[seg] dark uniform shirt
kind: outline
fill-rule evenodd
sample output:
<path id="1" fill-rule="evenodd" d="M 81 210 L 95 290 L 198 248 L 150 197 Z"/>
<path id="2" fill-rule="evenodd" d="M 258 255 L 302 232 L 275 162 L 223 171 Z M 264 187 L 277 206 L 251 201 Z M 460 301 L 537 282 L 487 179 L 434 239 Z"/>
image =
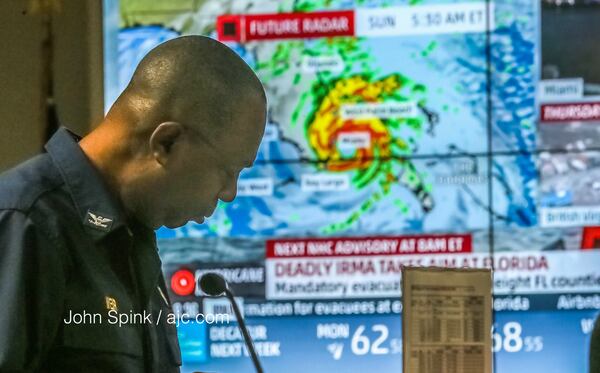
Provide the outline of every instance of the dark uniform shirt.
<path id="1" fill-rule="evenodd" d="M 595 322 L 593 330 L 591 335 L 589 351 L 589 368 L 588 373 L 600 373 L 600 316 L 597 316 Z"/>
<path id="2" fill-rule="evenodd" d="M 162 272 L 154 232 L 127 218 L 117 200 L 109 191 L 99 173 L 91 164 L 77 143 L 78 138 L 65 129 L 60 129 L 46 145 L 46 152 L 22 164 L 0 176 L 0 372 L 40 371 L 48 372 L 179 372 L 181 359 L 176 330 Z M 117 320 L 127 322 L 120 326 Z"/>

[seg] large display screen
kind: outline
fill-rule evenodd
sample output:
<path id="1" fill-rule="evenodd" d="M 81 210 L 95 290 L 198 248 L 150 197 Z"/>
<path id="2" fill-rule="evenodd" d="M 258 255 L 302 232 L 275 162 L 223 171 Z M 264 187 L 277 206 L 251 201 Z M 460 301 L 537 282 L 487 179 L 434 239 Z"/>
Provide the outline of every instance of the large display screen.
<path id="1" fill-rule="evenodd" d="M 591 0 L 283 0 L 105 0 L 105 87 L 107 109 L 125 86 L 141 58 L 154 46 L 181 35 L 202 34 L 221 40 L 238 53 L 256 72 L 265 86 L 269 103 L 267 128 L 254 167 L 241 173 L 236 200 L 221 204 L 204 225 L 192 223 L 176 230 L 158 230 L 159 245 L 174 310 L 182 319 L 178 329 L 185 371 L 252 371 L 252 365 L 234 320 L 209 320 L 208 316 L 231 311 L 224 299 L 204 297 L 196 282 L 207 270 L 220 272 L 232 283 L 266 372 L 402 372 L 402 352 L 400 270 L 405 264 L 494 269 L 494 371 L 499 372 L 586 372 L 590 331 L 600 306 L 600 212 L 600 57 L 594 37 L 600 33 L 600 2 Z"/>

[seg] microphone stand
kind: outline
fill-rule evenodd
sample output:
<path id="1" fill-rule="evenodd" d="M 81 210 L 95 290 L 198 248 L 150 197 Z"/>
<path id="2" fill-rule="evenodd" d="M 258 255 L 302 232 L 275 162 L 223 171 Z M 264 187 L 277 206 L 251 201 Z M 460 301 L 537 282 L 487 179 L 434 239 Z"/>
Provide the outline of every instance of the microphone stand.
<path id="1" fill-rule="evenodd" d="M 259 360 L 253 344 L 253 342 L 250 336 L 237 304 L 234 298 L 234 295 L 228 287 L 225 290 L 225 295 L 230 301 L 237 320 L 239 328 L 241 331 L 255 368 L 257 373 L 262 373 L 264 372 Z"/>

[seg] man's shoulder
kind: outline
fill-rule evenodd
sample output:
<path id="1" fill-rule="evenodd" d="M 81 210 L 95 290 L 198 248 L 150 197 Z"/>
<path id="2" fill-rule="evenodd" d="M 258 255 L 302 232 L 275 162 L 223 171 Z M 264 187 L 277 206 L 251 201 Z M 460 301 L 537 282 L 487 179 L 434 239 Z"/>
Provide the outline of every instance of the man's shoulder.
<path id="1" fill-rule="evenodd" d="M 64 184 L 59 172 L 53 163 L 49 155 L 45 153 L 36 156 L 26 161 L 7 171 L 0 174 L 0 210 L 16 210 L 28 213 L 41 198 L 46 198 L 56 193 Z"/>

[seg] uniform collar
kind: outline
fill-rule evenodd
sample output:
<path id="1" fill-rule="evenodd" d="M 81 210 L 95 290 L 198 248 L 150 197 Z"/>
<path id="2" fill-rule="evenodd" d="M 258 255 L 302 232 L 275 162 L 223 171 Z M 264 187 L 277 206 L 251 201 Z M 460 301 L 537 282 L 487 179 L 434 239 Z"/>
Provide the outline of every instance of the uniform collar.
<path id="1" fill-rule="evenodd" d="M 126 217 L 122 208 L 115 196 L 111 193 L 101 175 L 84 153 L 78 144 L 80 137 L 62 126 L 46 144 L 45 148 L 59 171 L 66 185 L 79 214 L 86 231 L 96 240 L 100 240 L 117 229 L 126 226 Z"/>

